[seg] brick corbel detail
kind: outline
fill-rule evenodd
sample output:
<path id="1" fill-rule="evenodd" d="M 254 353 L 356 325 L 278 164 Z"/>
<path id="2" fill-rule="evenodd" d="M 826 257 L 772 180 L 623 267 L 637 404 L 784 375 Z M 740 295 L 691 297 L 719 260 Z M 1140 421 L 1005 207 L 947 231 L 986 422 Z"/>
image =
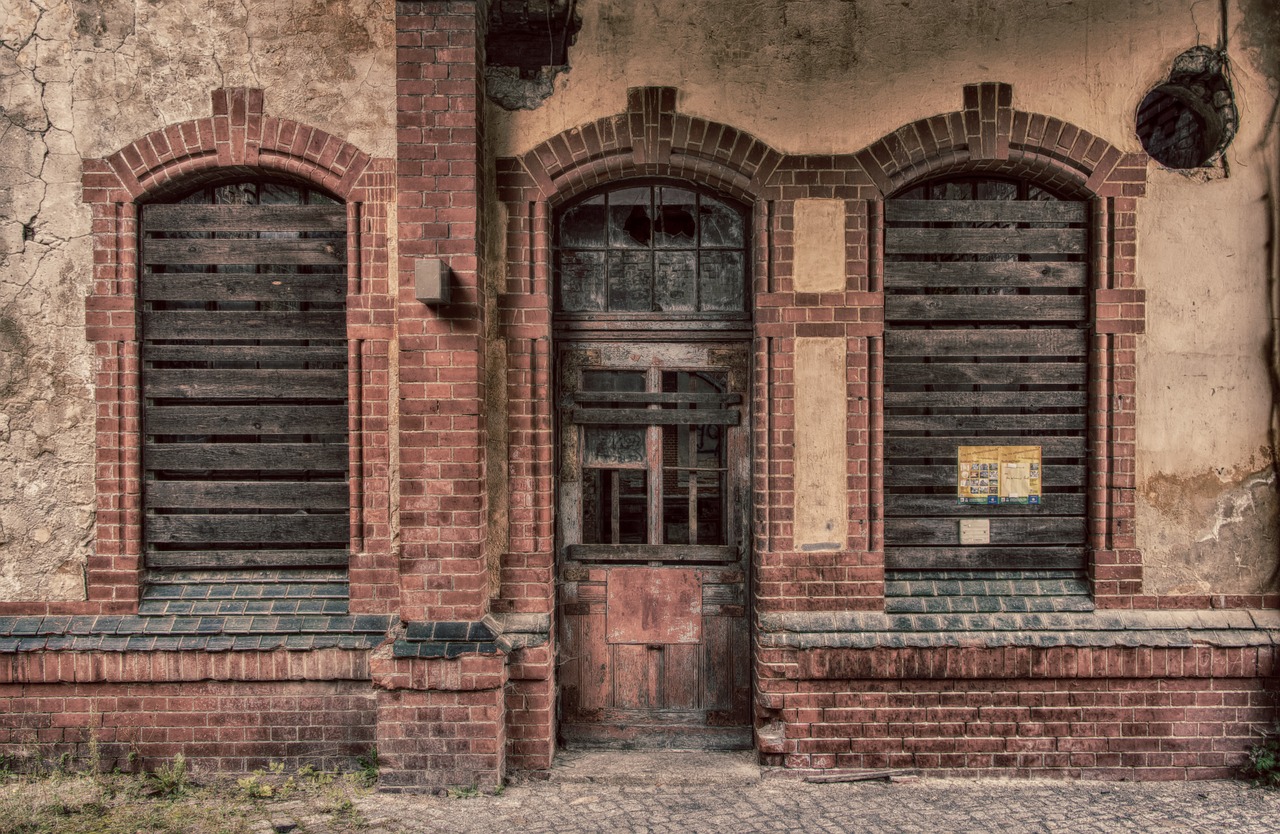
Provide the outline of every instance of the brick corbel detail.
<path id="1" fill-rule="evenodd" d="M 86 334 L 96 357 L 96 543 L 87 565 L 88 602 L 39 605 L 47 613 L 135 613 L 142 576 L 141 552 L 140 387 L 137 331 L 138 205 L 228 177 L 265 175 L 292 178 L 329 191 L 348 203 L 351 286 L 348 296 L 348 334 L 353 346 L 353 400 L 363 402 L 353 427 L 352 458 L 359 464 L 353 521 L 357 524 L 351 569 L 351 607 L 356 613 L 389 613 L 397 602 L 396 562 L 390 551 L 387 426 L 387 359 L 394 312 L 389 290 L 386 239 L 393 161 L 374 158 L 350 143 L 301 122 L 265 115 L 263 90 L 241 87 L 213 90 L 209 117 L 169 125 L 140 137 L 109 156 L 83 162 L 82 198 L 92 211 L 94 288 L 86 300 Z"/>

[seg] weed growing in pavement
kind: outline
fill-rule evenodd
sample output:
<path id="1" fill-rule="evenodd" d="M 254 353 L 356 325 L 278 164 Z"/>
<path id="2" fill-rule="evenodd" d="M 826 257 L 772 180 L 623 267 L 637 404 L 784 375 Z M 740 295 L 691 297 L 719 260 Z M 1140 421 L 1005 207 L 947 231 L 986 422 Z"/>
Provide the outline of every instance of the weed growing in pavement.
<path id="1" fill-rule="evenodd" d="M 1270 731 L 1263 731 L 1263 739 L 1248 751 L 1246 760 L 1241 770 L 1242 775 L 1252 781 L 1256 785 L 1274 789 L 1280 789 L 1280 721 L 1276 721 Z"/>
<path id="2" fill-rule="evenodd" d="M 185 795 L 191 788 L 192 784 L 185 757 L 182 753 L 178 753 L 171 762 L 164 762 L 157 766 L 151 775 L 151 781 L 162 797 L 175 798 Z"/>
<path id="3" fill-rule="evenodd" d="M 356 756 L 356 761 L 359 768 L 358 774 L 364 786 L 371 786 L 375 784 L 379 777 L 380 764 L 377 749 L 371 747 L 367 754 Z"/>

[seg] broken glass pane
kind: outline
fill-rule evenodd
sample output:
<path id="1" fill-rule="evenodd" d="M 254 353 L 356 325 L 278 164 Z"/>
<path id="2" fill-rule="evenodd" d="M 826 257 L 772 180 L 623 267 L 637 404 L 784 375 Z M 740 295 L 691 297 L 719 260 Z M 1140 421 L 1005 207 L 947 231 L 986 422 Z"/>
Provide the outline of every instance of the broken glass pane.
<path id="1" fill-rule="evenodd" d="M 653 308 L 652 299 L 652 256 L 650 252 L 609 252 L 608 309 L 612 311 L 625 312 L 651 312 Z"/>
<path id="2" fill-rule="evenodd" d="M 696 288 L 695 270 L 696 266 L 696 253 L 692 251 L 660 251 L 655 254 L 656 265 L 654 293 L 654 305 L 657 311 L 670 311 L 691 312 L 696 310 L 695 292 Z"/>
<path id="3" fill-rule="evenodd" d="M 699 310 L 710 312 L 735 312 L 744 310 L 744 283 L 745 273 L 742 253 L 737 251 L 711 251 L 703 250 L 700 254 L 699 287 Z"/>
<path id="4" fill-rule="evenodd" d="M 701 233 L 701 245 L 705 247 L 717 247 L 740 248 L 744 247 L 744 220 L 741 214 L 731 207 L 717 200 L 703 196 L 699 210 Z"/>
<path id="5" fill-rule="evenodd" d="M 657 217 L 654 227 L 654 245 L 660 248 L 693 248 L 697 241 L 697 198 L 692 192 L 677 188 L 661 187 L 656 189 Z"/>
<path id="6" fill-rule="evenodd" d="M 645 460 L 645 429 L 637 427 L 620 428 L 596 426 L 585 426 L 584 431 L 584 458 L 583 465 L 588 467 L 619 466 L 630 464 L 642 464 Z"/>
<path id="7" fill-rule="evenodd" d="M 561 214 L 559 245 L 568 248 L 603 248 L 607 245 L 605 196 L 598 195 L 568 208 Z"/>
<path id="8" fill-rule="evenodd" d="M 605 252 L 578 252 L 566 251 L 560 253 L 559 309 L 568 312 L 602 311 L 606 309 L 606 283 Z"/>
<path id="9" fill-rule="evenodd" d="M 614 248 L 648 248 L 652 245 L 653 225 L 650 202 L 651 188 L 633 188 L 619 190 L 608 195 L 609 209 L 609 243 Z"/>

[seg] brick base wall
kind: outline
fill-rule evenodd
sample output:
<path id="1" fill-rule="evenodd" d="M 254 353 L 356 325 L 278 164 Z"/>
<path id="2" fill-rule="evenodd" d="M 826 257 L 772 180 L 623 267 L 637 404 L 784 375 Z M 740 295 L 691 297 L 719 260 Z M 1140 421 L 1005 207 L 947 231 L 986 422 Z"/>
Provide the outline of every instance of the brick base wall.
<path id="1" fill-rule="evenodd" d="M 491 789 L 503 784 L 505 772 L 504 750 L 505 740 L 503 689 L 481 690 L 379 690 L 378 695 L 378 748 L 381 767 L 379 787 L 384 790 L 427 790 L 451 787 L 475 787 Z"/>
<path id="2" fill-rule="evenodd" d="M 19 767 L 70 757 L 75 766 L 90 766 L 96 748 L 101 768 L 150 769 L 182 752 L 193 767 L 242 773 L 278 761 L 292 769 L 307 763 L 324 769 L 353 769 L 356 756 L 368 753 L 375 743 L 376 697 L 367 681 L 260 682 L 215 682 L 0 685 L 0 754 Z"/>

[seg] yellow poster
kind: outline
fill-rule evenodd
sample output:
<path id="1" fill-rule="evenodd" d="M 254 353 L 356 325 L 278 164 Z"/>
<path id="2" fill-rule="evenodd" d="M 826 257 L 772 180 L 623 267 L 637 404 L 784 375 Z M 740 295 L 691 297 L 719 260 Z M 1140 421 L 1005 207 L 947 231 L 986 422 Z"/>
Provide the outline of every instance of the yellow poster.
<path id="1" fill-rule="evenodd" d="M 1040 504 L 1042 496 L 1041 446 L 959 446 L 958 451 L 958 501 L 965 504 Z"/>

